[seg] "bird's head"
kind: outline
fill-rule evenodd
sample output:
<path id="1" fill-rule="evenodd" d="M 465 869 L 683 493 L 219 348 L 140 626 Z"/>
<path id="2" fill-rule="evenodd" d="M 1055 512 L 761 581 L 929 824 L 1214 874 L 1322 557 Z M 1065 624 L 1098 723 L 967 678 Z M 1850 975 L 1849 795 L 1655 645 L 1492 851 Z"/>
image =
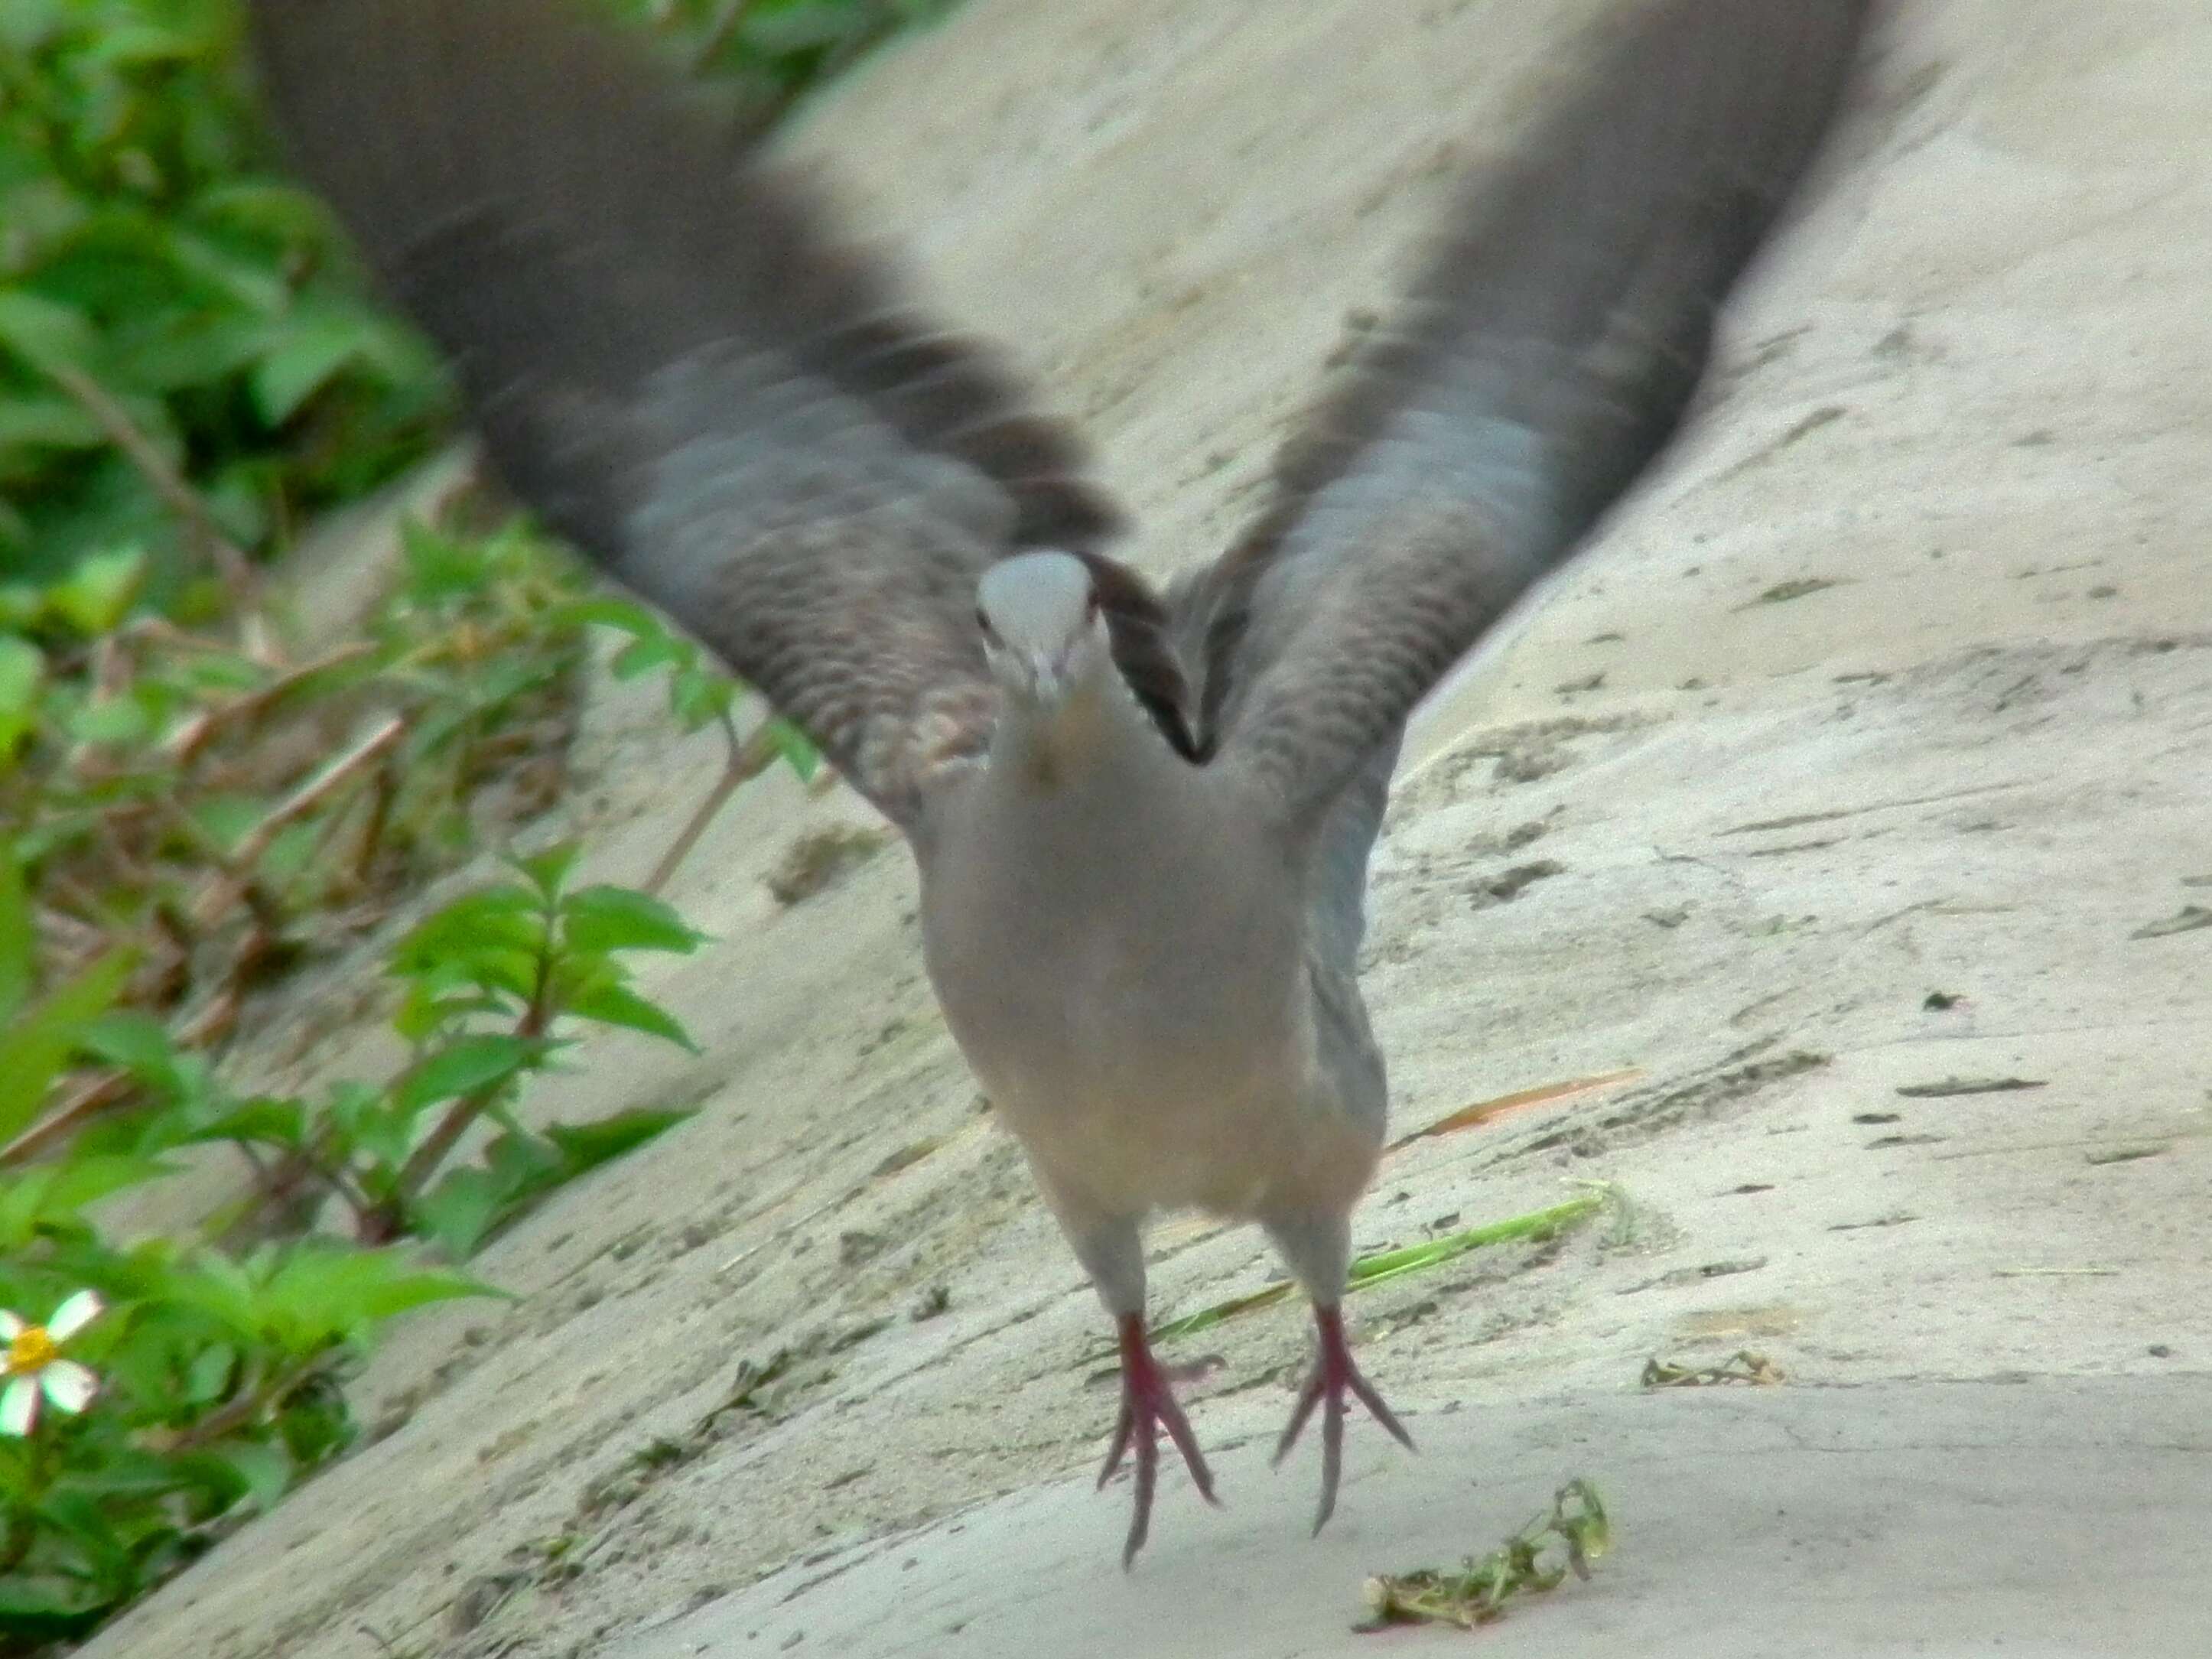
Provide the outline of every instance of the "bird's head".
<path id="1" fill-rule="evenodd" d="M 1099 685 L 1111 665 L 1111 640 L 1092 574 L 1079 559 L 1062 552 L 1026 553 L 999 562 L 986 571 L 978 583 L 976 618 L 989 670 L 1009 700 L 1044 714 L 1057 712 L 1073 698 Z"/>

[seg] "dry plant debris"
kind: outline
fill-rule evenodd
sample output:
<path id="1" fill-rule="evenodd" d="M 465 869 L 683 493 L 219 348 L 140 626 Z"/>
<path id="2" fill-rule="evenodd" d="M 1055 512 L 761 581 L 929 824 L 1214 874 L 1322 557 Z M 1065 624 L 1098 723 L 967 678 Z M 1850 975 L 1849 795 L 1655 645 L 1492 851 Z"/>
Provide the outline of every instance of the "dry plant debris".
<path id="1" fill-rule="evenodd" d="M 1692 1367 L 1655 1357 L 1647 1361 L 1640 1377 L 1642 1386 L 1648 1389 L 1701 1387 L 1733 1383 L 1770 1386 L 1785 1382 L 1785 1373 L 1765 1355 L 1749 1350 L 1741 1350 L 1729 1358 L 1717 1364 Z"/>
<path id="2" fill-rule="evenodd" d="M 1371 1618 L 1353 1629 L 1369 1633 L 1406 1624 L 1448 1624 L 1468 1630 L 1501 1619 L 1511 1597 L 1552 1591 L 1564 1583 L 1569 1572 L 1588 1581 L 1592 1564 L 1611 1548 L 1610 1522 L 1595 1486 L 1578 1477 L 1557 1490 L 1550 1513 L 1539 1516 L 1488 1555 L 1468 1558 L 1458 1569 L 1419 1568 L 1405 1573 L 1371 1575 L 1362 1587 Z"/>

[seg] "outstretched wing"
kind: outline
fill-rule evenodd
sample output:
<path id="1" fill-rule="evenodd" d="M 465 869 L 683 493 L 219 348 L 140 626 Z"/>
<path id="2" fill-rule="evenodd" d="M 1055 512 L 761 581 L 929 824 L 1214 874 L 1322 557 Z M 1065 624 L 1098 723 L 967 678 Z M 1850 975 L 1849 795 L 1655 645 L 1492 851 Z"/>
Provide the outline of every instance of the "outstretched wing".
<path id="1" fill-rule="evenodd" d="M 854 784 L 910 830 L 932 789 L 982 749 L 996 707 L 973 620 L 976 577 L 991 561 L 1030 546 L 1060 546 L 1088 556 L 1107 576 L 1119 628 L 1152 700 L 1181 696 L 1157 653 L 1158 605 L 1143 584 L 1094 551 L 1116 515 L 1078 475 L 1079 447 L 1060 426 L 1034 415 L 997 362 L 901 309 L 882 270 L 828 241 L 805 194 L 770 173 L 681 82 L 562 0 L 252 0 L 252 26 L 267 93 L 303 174 L 331 200 L 393 295 L 452 357 L 495 466 L 519 495 L 622 580 L 669 611 L 812 735 Z"/>
<path id="2" fill-rule="evenodd" d="M 1578 86 L 1517 151 L 1473 180 L 1402 307 L 1279 459 L 1273 502 L 1224 557 L 1171 597 L 1183 636 L 1206 639 L 1200 748 L 1254 776 L 1285 826 L 1309 832 L 1419 700 L 1529 586 L 1565 559 L 1673 434 L 1706 363 L 1716 309 L 1757 247 L 1828 127 L 1857 51 L 1871 0 L 1656 0 L 1600 52 Z"/>

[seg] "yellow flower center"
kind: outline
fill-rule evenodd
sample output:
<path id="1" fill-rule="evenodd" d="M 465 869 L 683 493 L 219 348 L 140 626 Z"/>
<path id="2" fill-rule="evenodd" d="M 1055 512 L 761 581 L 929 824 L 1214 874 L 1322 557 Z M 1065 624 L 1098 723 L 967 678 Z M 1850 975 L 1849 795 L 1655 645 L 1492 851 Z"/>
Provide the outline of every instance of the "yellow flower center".
<path id="1" fill-rule="evenodd" d="M 11 1375 L 24 1375 L 36 1372 L 49 1365 L 59 1357 L 59 1350 L 46 1327 L 28 1324 L 12 1339 L 6 1352 L 5 1370 Z"/>

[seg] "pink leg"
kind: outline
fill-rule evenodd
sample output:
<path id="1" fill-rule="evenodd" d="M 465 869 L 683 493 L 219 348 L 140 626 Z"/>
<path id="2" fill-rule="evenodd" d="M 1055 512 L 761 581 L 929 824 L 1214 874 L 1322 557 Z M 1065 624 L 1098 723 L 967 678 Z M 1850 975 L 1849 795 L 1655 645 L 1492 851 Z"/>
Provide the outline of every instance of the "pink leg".
<path id="1" fill-rule="evenodd" d="M 1316 1304 L 1314 1310 L 1319 1339 L 1319 1352 L 1287 1425 L 1279 1442 L 1273 1461 L 1279 1464 L 1297 1443 L 1316 1404 L 1324 1404 L 1322 1437 L 1324 1461 L 1322 1498 L 1313 1528 L 1316 1534 L 1333 1514 L 1340 1480 L 1346 1392 L 1357 1397 L 1381 1425 L 1409 1450 L 1414 1449 L 1414 1442 L 1379 1395 L 1358 1370 L 1350 1354 L 1339 1307 Z"/>
<path id="2" fill-rule="evenodd" d="M 1146 1540 L 1158 1464 L 1157 1431 L 1164 1427 L 1181 1454 L 1199 1491 L 1209 1504 L 1216 1503 L 1211 1474 L 1184 1413 L 1175 1400 L 1169 1377 L 1152 1352 L 1141 1315 L 1122 1315 L 1117 1321 L 1122 1378 L 1121 1404 L 1115 1435 L 1097 1482 L 1102 1488 L 1134 1448 L 1134 1509 L 1122 1556 L 1126 1571 Z"/>

